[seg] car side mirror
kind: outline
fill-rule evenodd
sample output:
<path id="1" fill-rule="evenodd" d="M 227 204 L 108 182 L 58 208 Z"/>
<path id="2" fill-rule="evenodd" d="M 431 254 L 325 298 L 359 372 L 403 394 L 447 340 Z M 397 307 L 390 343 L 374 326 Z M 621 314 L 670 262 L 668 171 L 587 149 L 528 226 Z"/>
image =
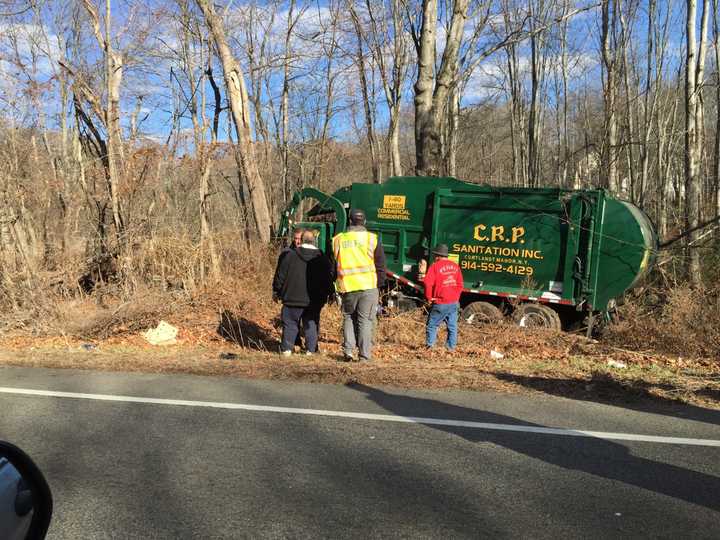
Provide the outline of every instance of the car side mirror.
<path id="1" fill-rule="evenodd" d="M 28 455 L 14 445 L 0 441 L 0 538 L 6 540 L 41 540 L 45 538 L 52 517 L 52 495 L 46 480 L 41 471 Z"/>

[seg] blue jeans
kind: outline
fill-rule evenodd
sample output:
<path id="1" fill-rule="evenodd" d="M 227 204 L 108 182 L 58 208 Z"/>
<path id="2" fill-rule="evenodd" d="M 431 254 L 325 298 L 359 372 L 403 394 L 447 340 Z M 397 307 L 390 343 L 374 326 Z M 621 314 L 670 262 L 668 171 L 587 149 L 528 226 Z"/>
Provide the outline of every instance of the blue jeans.
<path id="1" fill-rule="evenodd" d="M 454 350 L 457 344 L 457 328 L 459 303 L 454 303 L 450 304 L 434 304 L 431 309 L 428 317 L 426 331 L 426 343 L 428 347 L 434 346 L 437 338 L 437 333 L 441 324 L 445 322 L 447 326 L 448 334 L 446 346 L 448 350 Z"/>

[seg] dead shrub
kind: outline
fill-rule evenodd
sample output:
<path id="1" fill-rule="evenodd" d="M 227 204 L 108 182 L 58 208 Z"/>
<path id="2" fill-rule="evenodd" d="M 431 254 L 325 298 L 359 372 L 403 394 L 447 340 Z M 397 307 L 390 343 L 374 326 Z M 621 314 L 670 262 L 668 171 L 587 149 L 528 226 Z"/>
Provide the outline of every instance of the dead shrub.
<path id="1" fill-rule="evenodd" d="M 51 326 L 62 334 L 87 340 L 98 340 L 105 339 L 113 335 L 135 333 L 157 325 L 161 319 L 165 318 L 182 308 L 187 303 L 161 291 L 145 290 L 129 299 L 121 300 L 114 298 L 106 304 L 99 304 L 92 298 L 88 297 L 57 301 L 55 305 Z"/>
<path id="2" fill-rule="evenodd" d="M 77 285 L 78 265 L 73 270 L 71 261 L 47 275 L 4 276 L 0 283 L 0 331 L 35 336 L 64 336 L 87 340 L 98 340 L 137 333 L 154 326 L 162 319 L 179 324 L 191 336 L 201 336 L 203 343 L 228 341 L 241 347 L 260 350 L 275 350 L 279 335 L 280 304 L 272 303 L 271 284 L 278 252 L 263 245 L 250 243 L 229 231 L 214 237 L 220 260 L 218 280 L 211 277 L 208 249 L 201 250 L 191 235 L 165 233 L 134 242 L 126 253 L 117 257 L 117 272 L 111 284 L 99 278 L 87 292 Z M 695 358 L 720 358 L 720 287 L 701 290 L 684 288 L 662 289 L 639 295 L 620 308 L 620 322 L 608 329 L 604 343 L 626 349 Z M 522 332 L 508 323 L 479 328 L 461 325 L 459 346 L 464 353 L 484 357 L 491 348 L 507 353 L 514 351 L 555 360 L 572 349 L 571 337 Z M 376 342 L 379 355 L 424 355 L 425 314 L 419 309 L 383 317 L 378 321 Z M 331 305 L 323 309 L 320 328 L 321 341 L 338 348 L 341 340 L 342 316 L 337 306 Z M 444 342 L 444 330 L 439 340 Z"/>
<path id="3" fill-rule="evenodd" d="M 200 265 L 206 262 L 201 260 L 199 247 L 193 240 L 185 234 L 161 234 L 135 243 L 127 252 L 122 260 L 122 266 L 127 287 L 133 288 L 146 286 L 165 290 L 169 289 L 193 291 L 201 282 L 200 275 Z"/>
<path id="4" fill-rule="evenodd" d="M 686 287 L 678 287 L 673 289 L 645 295 L 631 300 L 620 308 L 620 321 L 608 328 L 606 339 L 615 344 L 635 350 L 644 351 L 651 350 L 686 357 L 701 357 L 720 360 L 720 287 L 693 289 Z"/>
<path id="5" fill-rule="evenodd" d="M 12 275 L 5 274 L 0 282 L 0 330 L 3 334 L 12 332 L 39 335 L 57 333 L 57 329 L 53 326 L 55 305 L 58 299 L 65 298 L 64 294 L 55 290 L 47 276 L 37 275 Z"/>

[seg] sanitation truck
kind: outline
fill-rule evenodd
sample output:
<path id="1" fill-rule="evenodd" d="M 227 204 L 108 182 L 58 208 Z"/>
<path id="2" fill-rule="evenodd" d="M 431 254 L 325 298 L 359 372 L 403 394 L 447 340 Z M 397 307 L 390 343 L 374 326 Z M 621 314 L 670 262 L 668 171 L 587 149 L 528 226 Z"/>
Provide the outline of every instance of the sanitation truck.
<path id="1" fill-rule="evenodd" d="M 471 184 L 452 178 L 394 177 L 381 184 L 355 183 L 329 195 L 311 187 L 296 193 L 282 214 L 279 235 L 285 238 L 295 226 L 317 230 L 319 246 L 331 254 L 332 236 L 345 230 L 349 208 L 362 208 L 367 215 L 367 229 L 378 234 L 385 250 L 387 273 L 391 286 L 384 297 L 389 305 L 404 305 L 421 302 L 423 286 L 418 274 L 421 261 L 428 261 L 431 248 L 440 243 L 449 245 L 449 258 L 460 266 L 464 280 L 464 291 L 461 297 L 462 319 L 469 323 L 485 323 L 511 317 L 518 325 L 566 329 L 586 325 L 589 333 L 596 322 L 607 319 L 619 296 L 637 284 L 653 265 L 659 241 L 651 221 L 636 205 L 614 198 L 604 189 L 572 190 L 554 188 L 532 189 Z"/>

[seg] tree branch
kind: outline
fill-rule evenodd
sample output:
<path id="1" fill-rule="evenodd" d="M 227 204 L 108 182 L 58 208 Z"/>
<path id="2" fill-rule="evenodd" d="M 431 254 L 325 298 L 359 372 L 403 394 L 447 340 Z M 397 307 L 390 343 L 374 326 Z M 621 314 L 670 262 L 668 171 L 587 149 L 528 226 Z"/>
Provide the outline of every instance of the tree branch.
<path id="1" fill-rule="evenodd" d="M 659 249 L 665 249 L 667 248 L 676 242 L 693 233 L 697 231 L 715 223 L 720 222 L 720 214 L 711 219 L 704 222 L 694 227 L 688 229 L 671 239 L 664 242 L 659 245 Z"/>

